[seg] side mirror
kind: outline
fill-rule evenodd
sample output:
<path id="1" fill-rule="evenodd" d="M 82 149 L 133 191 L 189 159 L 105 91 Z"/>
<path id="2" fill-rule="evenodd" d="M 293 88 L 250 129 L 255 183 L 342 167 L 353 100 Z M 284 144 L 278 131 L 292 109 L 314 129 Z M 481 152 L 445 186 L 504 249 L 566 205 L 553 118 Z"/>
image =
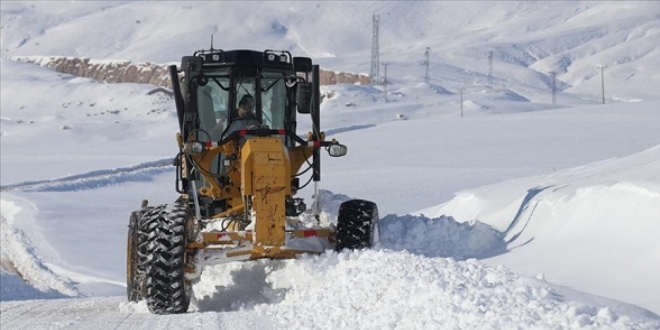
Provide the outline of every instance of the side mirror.
<path id="1" fill-rule="evenodd" d="M 341 157 L 346 155 L 347 153 L 347 148 L 345 145 L 339 144 L 331 144 L 327 149 L 330 156 L 335 157 Z"/>
<path id="2" fill-rule="evenodd" d="M 198 56 L 183 56 L 182 61 L 181 68 L 185 75 L 186 79 L 190 80 L 192 76 L 193 77 L 197 76 L 201 73 L 203 64 L 203 58 Z"/>
<path id="3" fill-rule="evenodd" d="M 293 59 L 294 69 L 296 72 L 303 73 L 311 72 L 313 66 L 311 58 L 305 57 L 294 57 Z"/>
<path id="4" fill-rule="evenodd" d="M 299 113 L 307 114 L 311 112 L 311 107 L 313 91 L 313 84 L 308 82 L 298 82 L 296 85 L 296 101 L 298 108 Z"/>
<path id="5" fill-rule="evenodd" d="M 189 114 L 196 112 L 196 103 L 192 103 L 191 99 L 191 94 L 196 95 L 196 91 L 192 86 L 194 81 L 195 84 L 199 82 L 197 77 L 201 74 L 203 66 L 203 58 L 198 56 L 184 56 L 182 59 L 181 70 L 183 71 L 184 75 L 181 88 L 183 95 L 185 106 L 185 112 Z M 196 99 L 195 95 L 192 99 Z"/>

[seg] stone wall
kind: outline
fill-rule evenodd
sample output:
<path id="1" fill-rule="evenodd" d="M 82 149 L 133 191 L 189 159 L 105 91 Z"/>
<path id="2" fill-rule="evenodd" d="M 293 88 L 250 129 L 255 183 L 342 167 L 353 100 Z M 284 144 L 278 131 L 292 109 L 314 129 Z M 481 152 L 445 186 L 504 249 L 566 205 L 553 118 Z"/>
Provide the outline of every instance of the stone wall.
<path id="1" fill-rule="evenodd" d="M 366 85 L 370 84 L 370 77 L 367 75 L 362 75 L 343 72 L 339 72 L 327 71 L 321 69 L 320 75 L 321 85 L 347 84 L 353 84 Z"/>
<path id="2" fill-rule="evenodd" d="M 59 72 L 92 79 L 98 81 L 108 83 L 147 83 L 171 89 L 171 83 L 168 70 L 166 64 L 142 63 L 133 63 L 129 61 L 101 61 L 84 58 L 62 57 L 17 57 L 12 60 L 38 64 L 45 67 L 51 68 Z M 360 84 L 364 85 L 369 84 L 370 80 L 367 75 L 328 71 L 321 69 L 320 76 L 322 85 L 345 84 Z"/>

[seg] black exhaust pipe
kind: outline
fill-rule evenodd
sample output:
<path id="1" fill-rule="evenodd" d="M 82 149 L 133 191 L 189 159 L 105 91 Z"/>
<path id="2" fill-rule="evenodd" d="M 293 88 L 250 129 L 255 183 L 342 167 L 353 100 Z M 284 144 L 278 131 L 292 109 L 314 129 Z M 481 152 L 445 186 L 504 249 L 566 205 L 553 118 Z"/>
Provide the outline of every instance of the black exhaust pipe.
<path id="1" fill-rule="evenodd" d="M 172 87 L 174 95 L 175 102 L 179 124 L 181 134 L 183 134 L 184 110 L 185 109 L 183 96 L 182 95 L 176 65 L 172 65 L 168 67 L 170 73 L 170 77 L 172 82 Z"/>
<path id="2" fill-rule="evenodd" d="M 312 75 L 312 79 L 314 83 L 312 107 L 312 112 L 311 114 L 313 126 L 313 139 L 317 141 L 321 140 L 320 121 L 320 69 L 319 65 L 313 65 Z M 321 165 L 320 148 L 315 148 L 313 151 L 313 181 L 318 182 L 321 178 L 321 170 L 320 172 Z"/>

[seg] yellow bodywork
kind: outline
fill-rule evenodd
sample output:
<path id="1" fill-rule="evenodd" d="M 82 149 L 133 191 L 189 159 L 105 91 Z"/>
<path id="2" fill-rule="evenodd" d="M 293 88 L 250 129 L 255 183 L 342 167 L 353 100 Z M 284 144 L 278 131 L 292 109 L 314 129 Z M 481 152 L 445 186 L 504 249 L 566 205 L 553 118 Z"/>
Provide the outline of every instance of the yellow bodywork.
<path id="1" fill-rule="evenodd" d="M 255 220 L 255 231 L 254 244 L 256 248 L 262 247 L 267 250 L 284 245 L 284 234 L 286 221 L 285 214 L 285 205 L 286 195 L 291 195 L 291 176 L 290 161 L 281 139 L 275 138 L 247 139 L 241 150 L 241 192 L 243 196 L 251 199 Z"/>
<path id="2" fill-rule="evenodd" d="M 188 250 L 225 249 L 227 258 L 238 257 L 245 259 L 274 258 L 294 258 L 297 254 L 308 252 L 284 248 L 287 237 L 304 237 L 315 236 L 331 241 L 335 239 L 328 229 L 314 230 L 286 230 L 286 199 L 296 194 L 295 187 L 291 186 L 292 173 L 297 173 L 303 164 L 312 154 L 313 148 L 305 146 L 286 147 L 282 138 L 276 137 L 252 137 L 248 136 L 237 141 L 233 141 L 221 146 L 207 148 L 203 153 L 190 155 L 192 159 L 205 181 L 205 186 L 198 188 L 198 195 L 227 201 L 226 211 L 215 215 L 213 219 L 225 219 L 245 214 L 247 206 L 252 223 L 249 230 L 236 220 L 223 232 L 216 231 L 204 233 L 194 241 L 187 244 Z M 228 182 L 222 187 L 217 177 L 210 173 L 214 161 L 221 154 L 232 163 L 227 168 Z M 250 242 L 250 249 L 238 248 L 233 250 L 232 246 L 242 245 Z"/>

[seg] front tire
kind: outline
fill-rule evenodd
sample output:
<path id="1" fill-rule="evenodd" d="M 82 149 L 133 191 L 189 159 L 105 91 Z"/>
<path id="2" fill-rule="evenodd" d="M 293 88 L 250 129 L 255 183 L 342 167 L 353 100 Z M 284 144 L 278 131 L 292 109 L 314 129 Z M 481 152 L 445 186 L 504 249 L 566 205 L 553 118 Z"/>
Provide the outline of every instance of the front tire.
<path id="1" fill-rule="evenodd" d="M 178 204 L 159 205 L 146 215 L 146 220 L 143 225 L 144 229 L 148 236 L 148 242 L 146 254 L 146 299 L 149 310 L 155 314 L 174 314 L 185 313 L 189 306 L 192 293 L 192 284 L 185 277 L 184 267 L 186 263 L 187 223 L 192 217 L 186 205 Z"/>
<path id="2" fill-rule="evenodd" d="M 371 248 L 377 240 L 378 234 L 378 212 L 376 204 L 372 202 L 364 200 L 349 200 L 341 204 L 339 210 L 337 224 L 337 239 L 335 247 L 335 251 L 340 251 L 344 249 L 356 249 Z"/>

